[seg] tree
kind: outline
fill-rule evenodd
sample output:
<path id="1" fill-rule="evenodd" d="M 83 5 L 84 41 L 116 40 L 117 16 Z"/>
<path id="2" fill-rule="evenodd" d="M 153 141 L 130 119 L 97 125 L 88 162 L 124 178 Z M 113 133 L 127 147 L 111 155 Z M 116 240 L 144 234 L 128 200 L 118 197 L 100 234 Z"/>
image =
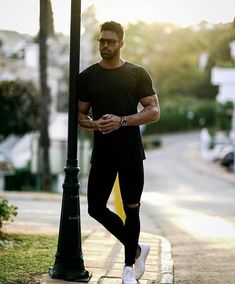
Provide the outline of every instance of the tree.
<path id="1" fill-rule="evenodd" d="M 85 9 L 82 15 L 82 26 L 84 30 L 84 31 L 81 36 L 81 60 L 80 64 L 81 70 L 82 70 L 93 63 L 95 59 L 99 58 L 98 57 L 97 48 L 97 42 L 96 40 L 98 35 L 97 34 L 92 32 L 94 28 L 94 27 L 98 26 L 98 22 L 96 18 L 96 8 L 94 4 Z M 94 47 L 94 42 L 96 43 L 95 48 Z"/>
<path id="2" fill-rule="evenodd" d="M 39 107 L 38 92 L 36 88 L 32 82 L 26 81 L 2 81 L 0 84 L 0 136 L 3 138 L 13 133 L 18 135 L 22 135 L 30 131 L 38 129 L 39 115 Z"/>
<path id="3" fill-rule="evenodd" d="M 49 17 L 52 13 L 48 14 L 51 9 L 51 5 L 50 0 L 40 0 L 40 20 L 39 43 L 39 54 L 40 76 L 40 88 L 41 92 L 40 101 L 40 128 L 39 151 L 39 172 L 41 176 L 41 189 L 44 191 L 50 191 L 52 182 L 51 178 L 50 169 L 49 152 L 50 142 L 48 130 L 50 114 L 50 103 L 51 101 L 50 96 L 50 92 L 47 81 L 47 64 L 48 66 L 47 57 L 47 41 L 48 35 L 51 30 L 53 26 L 53 22 L 49 21 Z"/>
<path id="4" fill-rule="evenodd" d="M 216 65 L 232 62 L 231 61 L 229 50 L 229 44 L 235 37 L 234 29 L 231 24 L 220 24 L 208 29 L 208 23 L 203 22 L 193 27 L 181 28 L 172 24 L 155 22 L 150 24 L 143 22 L 136 22 L 127 26 L 126 35 L 126 43 L 123 50 L 123 55 L 129 60 L 145 66 L 150 72 L 156 85 L 156 89 L 160 94 L 162 104 L 164 100 L 177 101 L 179 96 L 195 99 L 209 99 L 214 100 L 215 96 L 218 92 L 217 88 L 211 84 L 210 80 L 211 68 Z M 200 55 L 205 52 L 209 53 L 209 61 L 204 72 L 198 69 Z"/>
<path id="5" fill-rule="evenodd" d="M 55 34 L 54 27 L 54 23 L 53 12 L 51 2 L 50 0 L 47 0 L 48 9 L 47 10 L 48 31 L 48 35 L 49 37 L 53 37 Z"/>

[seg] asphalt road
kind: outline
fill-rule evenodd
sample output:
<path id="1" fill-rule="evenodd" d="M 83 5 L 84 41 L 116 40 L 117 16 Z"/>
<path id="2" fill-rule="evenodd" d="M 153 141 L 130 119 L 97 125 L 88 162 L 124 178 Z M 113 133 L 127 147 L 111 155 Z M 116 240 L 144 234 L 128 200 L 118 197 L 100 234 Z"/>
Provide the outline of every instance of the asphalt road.
<path id="1" fill-rule="evenodd" d="M 198 134 L 182 134 L 174 136 L 163 137 L 163 147 L 159 150 L 147 151 L 147 161 L 145 167 L 146 175 L 145 192 L 143 196 L 142 211 L 144 214 L 142 225 L 143 230 L 153 233 L 158 233 L 166 237 L 171 242 L 174 262 L 174 275 L 176 284 L 182 283 L 227 284 L 235 284 L 235 173 L 226 173 L 220 166 L 209 163 L 201 162 L 198 155 L 199 151 Z"/>
<path id="2" fill-rule="evenodd" d="M 198 157 L 198 133 L 163 136 L 162 139 L 163 146 L 158 149 L 146 151 L 147 159 L 145 163 L 145 190 L 143 194 L 141 209 L 142 231 L 162 235 L 171 242 L 173 255 L 175 284 L 235 284 L 235 208 L 234 204 L 235 196 L 235 174 L 227 173 L 216 164 L 202 162 Z M 61 203 L 61 195 L 21 194 L 13 194 L 9 195 L 10 202 L 18 206 L 18 216 L 13 224 L 6 224 L 7 230 L 28 233 L 58 233 Z M 81 195 L 81 220 L 82 230 L 91 229 L 99 226 L 97 222 L 92 220 L 87 214 L 86 197 Z"/>

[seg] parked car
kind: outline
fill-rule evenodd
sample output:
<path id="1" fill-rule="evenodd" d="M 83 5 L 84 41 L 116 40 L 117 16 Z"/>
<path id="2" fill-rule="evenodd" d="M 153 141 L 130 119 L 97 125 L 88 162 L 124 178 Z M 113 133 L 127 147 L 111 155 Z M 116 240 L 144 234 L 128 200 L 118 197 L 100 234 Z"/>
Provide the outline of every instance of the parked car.
<path id="1" fill-rule="evenodd" d="M 234 167 L 234 150 L 232 146 L 229 146 L 225 148 L 221 153 L 220 160 L 220 164 L 225 167 L 229 170 L 232 170 Z"/>

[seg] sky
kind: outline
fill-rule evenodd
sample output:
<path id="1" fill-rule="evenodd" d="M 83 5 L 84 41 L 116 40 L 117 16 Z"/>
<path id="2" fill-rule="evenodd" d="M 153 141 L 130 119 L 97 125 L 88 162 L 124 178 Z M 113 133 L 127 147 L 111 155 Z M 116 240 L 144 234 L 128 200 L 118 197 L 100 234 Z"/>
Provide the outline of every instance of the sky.
<path id="1" fill-rule="evenodd" d="M 110 20 L 119 21 L 124 25 L 131 21 L 142 20 L 148 22 L 158 21 L 169 22 L 182 26 L 186 26 L 199 23 L 200 21 L 205 20 L 211 23 L 223 23 L 232 22 L 235 15 L 235 0 L 81 0 L 82 6 L 82 11 L 92 4 L 95 4 L 97 13 L 96 16 L 99 22 Z M 0 29 L 9 30 L 15 30 L 21 33 L 36 35 L 39 28 L 39 0 L 0 0 Z M 69 34 L 70 24 L 70 12 L 71 0 L 51 0 L 53 9 L 55 28 L 56 32 L 61 32 L 65 34 Z"/>

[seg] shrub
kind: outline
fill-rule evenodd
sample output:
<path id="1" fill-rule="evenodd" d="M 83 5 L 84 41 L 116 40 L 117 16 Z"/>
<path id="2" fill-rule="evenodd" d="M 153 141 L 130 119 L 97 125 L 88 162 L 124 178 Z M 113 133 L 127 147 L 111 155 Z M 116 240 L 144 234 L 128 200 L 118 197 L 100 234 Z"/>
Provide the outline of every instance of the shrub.
<path id="1" fill-rule="evenodd" d="M 24 81 L 1 81 L 0 84 L 0 136 L 5 137 L 13 133 L 20 135 L 24 134 L 30 131 L 38 129 L 39 119 L 39 99 L 38 91 L 35 86 L 32 82 Z"/>
<path id="2" fill-rule="evenodd" d="M 200 129 L 203 127 L 211 127 L 215 125 L 216 121 L 216 106 L 214 102 L 192 102 L 186 105 L 174 104 L 168 105 L 170 104 L 161 104 L 161 117 L 159 122 L 147 125 L 145 129 L 143 134 L 146 135 L 171 132 L 187 131 L 191 130 Z"/>
<path id="3" fill-rule="evenodd" d="M 9 220 L 13 221 L 12 217 L 17 215 L 17 207 L 13 205 L 9 205 L 7 199 L 0 199 L 0 230 L 1 230 L 3 223 L 3 221 L 7 221 Z"/>
<path id="4" fill-rule="evenodd" d="M 36 188 L 36 175 L 31 173 L 29 168 L 23 168 L 21 169 L 17 169 L 13 175 L 7 175 L 5 178 L 5 189 L 8 191 L 34 191 Z"/>
<path id="5" fill-rule="evenodd" d="M 217 106 L 217 110 L 216 125 L 217 129 L 224 130 L 222 131 L 227 131 L 231 130 L 232 124 L 233 106 L 233 102 L 229 101 L 228 101 L 224 103 L 217 103 L 216 108 Z"/>

